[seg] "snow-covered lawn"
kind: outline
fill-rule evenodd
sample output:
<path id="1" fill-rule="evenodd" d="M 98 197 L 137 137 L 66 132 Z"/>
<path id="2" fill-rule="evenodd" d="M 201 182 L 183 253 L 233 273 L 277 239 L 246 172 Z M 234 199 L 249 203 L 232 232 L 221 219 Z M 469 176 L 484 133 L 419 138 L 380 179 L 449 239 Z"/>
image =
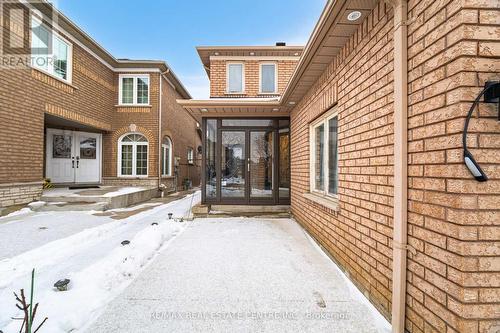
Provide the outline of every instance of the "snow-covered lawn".
<path id="1" fill-rule="evenodd" d="M 24 288 L 28 293 L 31 269 L 35 268 L 35 301 L 40 303 L 37 314 L 38 322 L 47 316 L 49 319 L 39 332 L 67 332 L 81 329 L 99 314 L 104 305 L 121 292 L 173 237 L 184 229 L 185 223 L 168 220 L 167 213 L 173 213 L 174 218 L 188 216 L 191 206 L 199 202 L 201 196 L 197 193 L 167 204 L 160 205 L 118 221 L 114 220 L 107 216 L 96 216 L 91 212 L 48 212 L 17 215 L 14 221 L 10 215 L 9 222 L 0 222 L 0 295 L 0 329 L 5 333 L 18 332 L 20 323 L 13 321 L 10 317 L 21 316 L 15 307 L 13 292 Z M 71 278 L 70 289 L 65 292 L 56 292 L 52 286 L 58 279 Z M 129 240 L 131 244 L 124 246 L 120 245 L 123 240 Z"/>

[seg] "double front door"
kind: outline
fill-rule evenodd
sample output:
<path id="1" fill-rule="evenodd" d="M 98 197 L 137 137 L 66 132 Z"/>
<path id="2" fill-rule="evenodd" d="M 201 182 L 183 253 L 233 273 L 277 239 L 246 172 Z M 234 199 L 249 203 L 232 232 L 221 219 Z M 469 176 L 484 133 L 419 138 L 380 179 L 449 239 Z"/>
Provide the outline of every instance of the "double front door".
<path id="1" fill-rule="evenodd" d="M 272 128 L 268 129 L 221 130 L 221 178 L 220 182 L 221 196 L 221 201 L 226 202 L 242 203 L 261 202 L 273 202 L 274 198 L 275 178 L 275 132 Z"/>
<path id="2" fill-rule="evenodd" d="M 46 140 L 46 177 L 51 179 L 51 183 L 100 183 L 101 161 L 101 134 L 76 131 L 72 131 L 56 129 L 47 129 Z"/>

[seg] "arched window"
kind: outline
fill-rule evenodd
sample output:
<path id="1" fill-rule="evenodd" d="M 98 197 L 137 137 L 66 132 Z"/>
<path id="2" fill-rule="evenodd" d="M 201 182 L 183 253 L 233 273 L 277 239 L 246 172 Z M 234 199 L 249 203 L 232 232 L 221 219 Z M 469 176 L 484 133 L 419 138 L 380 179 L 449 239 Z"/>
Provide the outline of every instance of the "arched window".
<path id="1" fill-rule="evenodd" d="M 162 174 L 164 176 L 171 176 L 172 174 L 172 143 L 170 138 L 166 136 L 163 140 L 162 145 L 162 154 L 161 158 Z"/>
<path id="2" fill-rule="evenodd" d="M 122 136 L 119 142 L 119 148 L 118 157 L 119 163 L 118 167 L 119 171 L 119 176 L 147 176 L 148 172 L 148 141 L 142 134 L 133 133 Z"/>

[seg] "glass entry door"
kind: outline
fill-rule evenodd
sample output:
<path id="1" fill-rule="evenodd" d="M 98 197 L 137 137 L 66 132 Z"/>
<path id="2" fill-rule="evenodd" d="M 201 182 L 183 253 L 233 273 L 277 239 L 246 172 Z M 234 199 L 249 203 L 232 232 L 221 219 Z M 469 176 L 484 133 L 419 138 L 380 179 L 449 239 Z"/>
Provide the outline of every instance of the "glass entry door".
<path id="1" fill-rule="evenodd" d="M 246 197 L 246 186 L 247 182 L 246 167 L 247 160 L 246 147 L 246 131 L 222 131 L 221 140 L 221 192 L 221 198 L 231 201 L 244 200 Z"/>
<path id="2" fill-rule="evenodd" d="M 249 142 L 249 191 L 250 201 L 272 200 L 274 195 L 273 190 L 274 186 L 273 182 L 274 170 L 274 162 L 273 158 L 274 144 L 274 131 L 272 130 L 260 131 L 250 131 Z"/>

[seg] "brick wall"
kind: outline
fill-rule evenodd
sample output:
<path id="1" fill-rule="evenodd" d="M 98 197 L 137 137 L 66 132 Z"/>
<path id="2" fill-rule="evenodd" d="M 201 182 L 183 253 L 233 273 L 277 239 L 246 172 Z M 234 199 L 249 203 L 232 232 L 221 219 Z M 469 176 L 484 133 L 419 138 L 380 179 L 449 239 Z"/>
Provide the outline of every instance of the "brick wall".
<path id="1" fill-rule="evenodd" d="M 123 185 L 154 186 L 158 184 L 158 132 L 159 92 L 160 73 L 150 73 L 150 106 L 144 107 L 118 106 L 118 86 L 119 74 L 105 65 L 76 43 L 72 43 L 72 83 L 66 83 L 38 70 L 29 68 L 9 70 L 2 68 L 0 74 L 0 118 L 2 125 L 0 129 L 0 153 L 0 184 L 6 185 L 7 191 L 0 191 L 0 207 L 23 201 L 27 202 L 37 198 L 41 192 L 41 184 L 36 195 L 32 195 L 32 182 L 42 182 L 44 175 L 44 133 L 45 127 L 61 127 L 44 122 L 45 115 L 51 115 L 71 121 L 77 124 L 87 126 L 103 134 L 102 174 L 104 184 Z M 196 134 L 196 121 L 188 115 L 186 111 L 177 105 L 175 99 L 180 97 L 171 85 L 164 82 L 163 128 L 172 131 L 172 140 L 179 143 L 176 152 L 183 160 L 180 170 L 181 178 L 189 176 L 195 185 L 199 184 L 199 167 L 185 165 L 188 145 L 196 149 L 202 142 Z M 148 177 L 144 179 L 117 178 L 118 140 L 122 135 L 133 131 L 140 132 L 148 138 L 149 143 L 148 166 Z M 7 185 L 13 183 L 27 183 L 23 190 L 18 190 L 19 185 Z M 12 195 L 17 194 L 18 201 Z M 133 74 L 146 74 L 134 72 Z"/>
<path id="2" fill-rule="evenodd" d="M 274 95 L 265 94 L 259 94 L 259 84 L 260 68 L 259 64 L 262 62 L 271 62 L 269 61 L 264 61 L 248 60 L 244 61 L 245 65 L 245 90 L 244 94 L 226 94 L 226 63 L 229 61 L 223 60 L 210 60 L 210 93 L 211 97 L 268 97 Z M 280 60 L 274 62 L 278 64 L 278 92 L 275 96 L 282 94 L 296 66 L 297 62 L 296 60 Z"/>
<path id="3" fill-rule="evenodd" d="M 197 122 L 201 127 L 201 122 L 192 117 L 189 113 L 176 102 L 176 99 L 181 98 L 179 94 L 171 88 L 171 86 L 164 80 L 162 85 L 163 89 L 162 106 L 163 111 L 162 118 L 162 131 L 163 137 L 167 136 L 171 138 L 174 158 L 179 156 L 179 167 L 177 179 L 177 186 L 180 188 L 184 179 L 189 178 L 192 182 L 193 186 L 199 186 L 201 174 L 201 155 L 197 154 L 198 146 L 201 146 L 201 138 L 198 132 Z M 188 146 L 194 149 L 194 164 L 189 164 L 187 158 Z M 167 177 L 162 180 L 169 188 L 174 186 L 174 182 Z"/>
<path id="4" fill-rule="evenodd" d="M 391 307 L 392 249 L 393 141 L 393 76 L 392 9 L 381 3 L 367 19 L 306 95 L 291 112 L 291 178 L 292 192 L 291 203 L 294 216 L 321 244 L 345 270 L 347 274 L 384 315 L 389 316 Z M 339 140 L 339 211 L 326 207 L 303 196 L 309 192 L 309 123 L 330 108 L 337 101 Z"/>
<path id="5" fill-rule="evenodd" d="M 500 241 L 500 126 L 497 120 L 497 111 L 494 105 L 481 104 L 469 125 L 468 146 L 491 180 L 484 183 L 477 183 L 464 165 L 461 141 L 465 115 L 486 80 L 500 80 L 500 62 L 500 4 L 494 1 L 480 0 L 448 1 L 409 1 L 409 8 L 409 147 L 409 242 L 417 251 L 417 255 L 409 255 L 407 327 L 411 332 L 498 332 L 500 328 L 499 298 L 500 292 Z"/>
<path id="6" fill-rule="evenodd" d="M 475 113 L 469 128 L 468 146 L 491 180 L 485 183 L 477 183 L 463 164 L 461 137 L 465 115 L 486 80 L 500 80 L 499 4 L 492 1 L 484 0 L 445 1 L 415 0 L 408 4 L 409 29 L 409 83 L 408 158 L 409 162 L 408 241 L 412 249 L 408 254 L 406 328 L 411 332 L 497 332 L 500 328 L 498 305 L 500 290 L 499 267 L 500 205 L 500 129 L 496 106 L 482 104 Z M 296 218 L 326 249 L 370 300 L 390 319 L 392 278 L 393 114 L 393 15 L 391 7 L 381 2 L 368 17 L 304 98 L 291 113 L 292 129 L 292 211 Z M 309 192 L 309 123 L 336 103 L 339 117 L 339 209 L 312 201 L 302 194 Z"/>

